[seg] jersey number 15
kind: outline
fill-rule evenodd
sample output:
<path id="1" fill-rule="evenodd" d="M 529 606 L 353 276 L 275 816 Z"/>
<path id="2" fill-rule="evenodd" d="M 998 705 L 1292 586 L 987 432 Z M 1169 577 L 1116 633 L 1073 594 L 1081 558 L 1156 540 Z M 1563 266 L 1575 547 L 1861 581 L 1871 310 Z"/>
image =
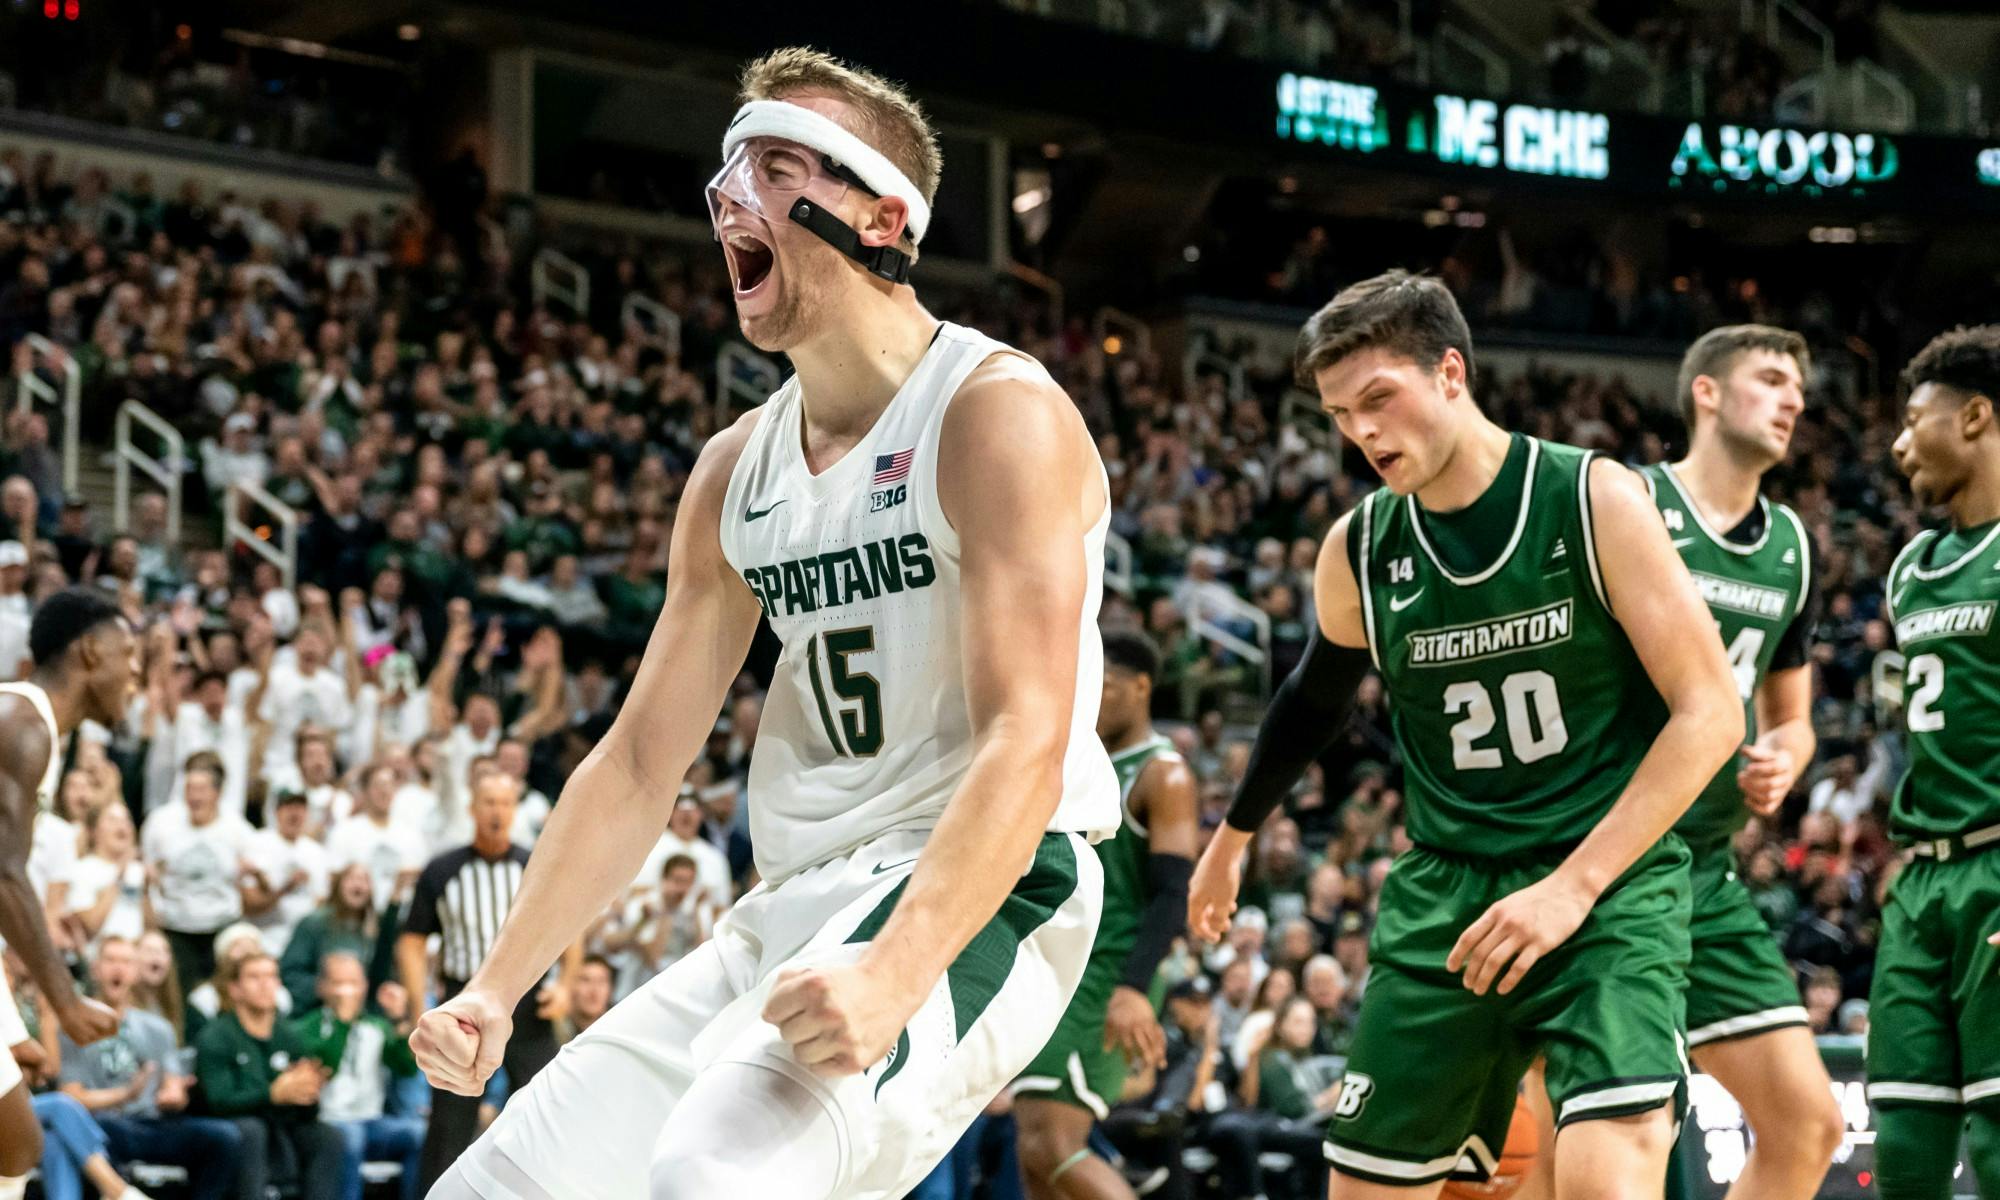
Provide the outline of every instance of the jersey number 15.
<path id="1" fill-rule="evenodd" d="M 872 757 L 883 744 L 882 709 L 879 683 L 872 675 L 850 669 L 849 656 L 875 650 L 875 635 L 871 625 L 826 632 L 808 642 L 808 669 L 819 715 L 829 740 L 838 754 L 851 757 Z M 834 695 L 846 703 L 830 703 L 826 688 L 829 683 Z M 825 659 L 827 680 L 822 681 L 821 657 Z"/>

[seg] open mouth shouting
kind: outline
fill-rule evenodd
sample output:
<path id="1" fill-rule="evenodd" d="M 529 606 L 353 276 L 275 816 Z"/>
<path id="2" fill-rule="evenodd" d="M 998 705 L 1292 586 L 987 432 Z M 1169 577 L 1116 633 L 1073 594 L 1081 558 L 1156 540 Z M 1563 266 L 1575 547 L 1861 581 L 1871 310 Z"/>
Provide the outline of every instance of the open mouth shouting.
<path id="1" fill-rule="evenodd" d="M 774 249 L 764 237 L 738 226 L 726 229 L 721 238 L 734 288 L 734 296 L 739 313 L 745 315 L 746 308 L 761 312 L 771 293 L 776 262 Z"/>

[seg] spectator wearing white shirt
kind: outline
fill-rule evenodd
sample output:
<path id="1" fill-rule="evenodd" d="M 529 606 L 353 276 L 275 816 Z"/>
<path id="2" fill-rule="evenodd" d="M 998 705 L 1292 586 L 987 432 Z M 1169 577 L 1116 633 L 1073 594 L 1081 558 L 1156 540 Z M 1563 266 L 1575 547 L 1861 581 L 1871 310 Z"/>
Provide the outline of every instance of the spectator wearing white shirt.
<path id="1" fill-rule="evenodd" d="M 347 681 L 327 664 L 329 649 L 324 633 L 314 625 L 301 628 L 295 641 L 293 662 L 274 661 L 270 668 L 258 713 L 269 728 L 263 761 L 263 773 L 270 787 L 298 787 L 297 736 L 301 728 L 309 724 L 335 729 L 344 728 L 353 717 Z"/>
<path id="2" fill-rule="evenodd" d="M 421 739 L 429 729 L 429 697 L 417 686 L 413 656 L 384 642 L 353 654 L 360 681 L 352 690 L 355 717 L 351 725 L 340 733 L 339 751 L 344 762 L 366 762 L 378 757 L 377 749 L 388 744 L 408 745 Z"/>
<path id="3" fill-rule="evenodd" d="M 611 964 L 615 973 L 614 997 L 622 999 L 701 945 L 709 936 L 714 913 L 693 901 L 697 874 L 696 862 L 684 853 L 666 858 L 656 885 L 650 890 L 637 892 L 616 903 L 587 938 Z"/>
<path id="4" fill-rule="evenodd" d="M 668 828 L 649 855 L 633 887 L 646 892 L 653 891 L 662 875 L 665 862 L 676 855 L 686 855 L 696 865 L 696 885 L 687 898 L 687 904 L 714 912 L 727 909 L 733 901 L 731 876 L 726 858 L 702 836 L 703 809 L 690 790 L 684 790 L 671 814 Z"/>
<path id="5" fill-rule="evenodd" d="M 69 899 L 77 859 L 78 827 L 49 810 L 40 810 L 33 821 L 27 873 L 34 894 L 41 899 L 52 942 L 58 950 L 72 949 L 72 942 L 64 916 L 69 910 Z"/>
<path id="6" fill-rule="evenodd" d="M 593 626 L 602 624 L 608 617 L 608 611 L 592 583 L 581 575 L 576 555 L 564 554 L 554 560 L 546 585 L 549 612 L 564 626 Z"/>
<path id="7" fill-rule="evenodd" d="M 496 767 L 511 776 L 520 784 L 522 797 L 517 809 L 511 840 L 517 844 L 532 849 L 548 819 L 553 806 L 546 795 L 528 785 L 527 776 L 530 760 L 528 745 L 519 739 L 509 737 L 499 742 L 493 755 Z"/>
<path id="8" fill-rule="evenodd" d="M 439 787 L 441 801 L 451 807 L 454 814 L 466 808 L 469 796 L 471 768 L 476 760 L 493 755 L 502 737 L 499 704 L 493 697 L 482 693 L 474 693 L 465 701 L 463 720 L 452 727 L 441 747 L 443 772 Z"/>
<path id="9" fill-rule="evenodd" d="M 205 979 L 214 972 L 214 934 L 242 918 L 241 872 L 253 831 L 244 820 L 221 810 L 222 769 L 213 755 L 198 755 L 185 772 L 183 798 L 148 815 L 141 831 L 141 847 L 153 885 L 153 908 L 171 946 L 182 981 Z"/>
<path id="10" fill-rule="evenodd" d="M 273 638 L 269 620 L 260 611 L 252 615 L 245 637 L 240 640 L 235 633 L 225 630 L 211 635 L 206 646 L 211 669 L 224 675 L 227 681 L 227 703 L 245 713 L 247 719 L 264 679 L 264 673 L 245 659 L 246 646 L 269 646 Z"/>
<path id="11" fill-rule="evenodd" d="M 429 857 L 428 848 L 417 830 L 397 823 L 392 817 L 400 778 L 395 766 L 380 761 L 364 770 L 359 805 L 351 816 L 335 825 L 326 842 L 331 859 L 342 866 L 359 862 L 369 869 L 376 912 L 386 912 L 392 902 L 404 900 Z"/>
<path id="12" fill-rule="evenodd" d="M 226 810 L 238 816 L 244 815 L 249 771 L 250 735 L 241 699 L 231 697 L 228 676 L 213 668 L 196 677 L 192 690 L 193 698 L 180 704 L 173 726 L 173 754 L 183 764 L 191 755 L 205 751 L 217 754 L 223 765 L 225 783 L 221 803 Z"/>
<path id="13" fill-rule="evenodd" d="M 279 793 L 273 805 L 272 828 L 253 833 L 247 854 L 242 888 L 244 917 L 260 931 L 265 949 L 281 955 L 298 923 L 324 900 L 329 886 L 329 856 L 327 848 L 308 834 L 310 809 L 305 797 L 295 792 Z"/>
<path id="14" fill-rule="evenodd" d="M 146 869 L 138 854 L 136 833 L 129 810 L 121 800 L 113 800 L 98 807 L 88 820 L 86 839 L 87 852 L 76 864 L 69 896 L 70 916 L 81 928 L 92 958 L 105 938 L 116 937 L 135 942 L 147 929 Z"/>
<path id="15" fill-rule="evenodd" d="M 0 542 L 0 614 L 14 615 L 25 619 L 31 616 L 32 606 L 25 592 L 29 565 L 29 554 L 23 542 L 11 538 Z"/>
<path id="16" fill-rule="evenodd" d="M 32 661 L 28 647 L 30 612 L 24 589 L 28 566 L 28 554 L 22 542 L 11 540 L 0 541 L 0 681 L 11 681 L 25 678 Z"/>
<path id="17" fill-rule="evenodd" d="M 204 441 L 200 448 L 204 478 L 212 495 L 225 496 L 231 484 L 241 482 L 261 485 L 269 475 L 270 461 L 255 440 L 256 418 L 247 412 L 238 412 L 225 419 L 220 441 Z"/>
<path id="18" fill-rule="evenodd" d="M 425 843 L 429 857 L 452 845 L 460 844 L 470 836 L 471 823 L 467 815 L 459 827 L 446 829 L 450 823 L 435 783 L 441 759 L 442 736 L 431 735 L 415 743 L 413 749 L 391 744 L 385 747 L 381 759 L 398 770 L 399 784 L 392 804 L 391 817 L 395 824 L 415 831 Z"/>
<path id="19" fill-rule="evenodd" d="M 1830 812 L 1844 829 L 1852 826 L 1859 817 L 1871 809 L 1887 771 L 1887 756 L 1871 754 L 1868 769 L 1858 772 L 1854 755 L 1841 755 L 1832 760 L 1830 772 L 1814 785 L 1809 795 L 1808 812 Z"/>
<path id="20" fill-rule="evenodd" d="M 297 790 L 303 794 L 310 808 L 309 826 L 320 837 L 334 825 L 346 819 L 355 810 L 353 797 L 338 781 L 333 735 L 330 731 L 314 727 L 300 729 L 296 742 L 296 758 L 299 776 Z"/>

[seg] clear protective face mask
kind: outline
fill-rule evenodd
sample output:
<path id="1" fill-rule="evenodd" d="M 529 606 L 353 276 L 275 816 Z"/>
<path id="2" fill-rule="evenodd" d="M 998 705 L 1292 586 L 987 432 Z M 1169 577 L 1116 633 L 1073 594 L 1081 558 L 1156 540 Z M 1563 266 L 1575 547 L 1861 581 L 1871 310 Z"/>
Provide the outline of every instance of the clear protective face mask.
<path id="1" fill-rule="evenodd" d="M 724 214 L 723 199 L 754 213 L 774 226 L 786 220 L 799 199 L 809 199 L 824 210 L 832 210 L 846 195 L 851 183 L 834 172 L 824 154 L 797 143 L 774 138 L 752 138 L 735 147 L 705 191 L 712 224 L 719 238 Z"/>

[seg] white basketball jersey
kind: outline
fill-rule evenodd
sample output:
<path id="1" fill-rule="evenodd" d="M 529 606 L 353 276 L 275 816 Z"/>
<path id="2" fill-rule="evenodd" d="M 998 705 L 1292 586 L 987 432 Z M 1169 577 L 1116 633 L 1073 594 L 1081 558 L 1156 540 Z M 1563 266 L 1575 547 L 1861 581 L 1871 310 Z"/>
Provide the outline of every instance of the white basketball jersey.
<path id="1" fill-rule="evenodd" d="M 814 476 L 803 459 L 801 386 L 794 376 L 768 401 L 727 486 L 720 540 L 726 559 L 747 582 L 784 647 L 764 707 L 749 773 L 749 826 L 759 873 L 770 881 L 838 856 L 888 832 L 933 827 L 971 764 L 972 742 L 961 650 L 961 576 L 958 539 L 939 506 L 936 484 L 939 436 L 949 402 L 965 378 L 992 354 L 1018 352 L 971 329 L 945 323 L 919 363 L 867 434 L 836 463 Z M 1087 581 L 1080 621 L 1076 689 L 1060 806 L 1048 827 L 1099 838 L 1118 825 L 1118 783 L 1094 729 L 1101 693 L 1102 653 L 1097 624 L 1109 503 L 1084 540 Z"/>
<path id="2" fill-rule="evenodd" d="M 21 696 L 32 704 L 47 726 L 50 739 L 50 753 L 38 791 L 39 808 L 46 813 L 54 810 L 63 757 L 62 740 L 52 706 L 44 689 L 31 681 L 0 683 L 0 693 Z"/>

